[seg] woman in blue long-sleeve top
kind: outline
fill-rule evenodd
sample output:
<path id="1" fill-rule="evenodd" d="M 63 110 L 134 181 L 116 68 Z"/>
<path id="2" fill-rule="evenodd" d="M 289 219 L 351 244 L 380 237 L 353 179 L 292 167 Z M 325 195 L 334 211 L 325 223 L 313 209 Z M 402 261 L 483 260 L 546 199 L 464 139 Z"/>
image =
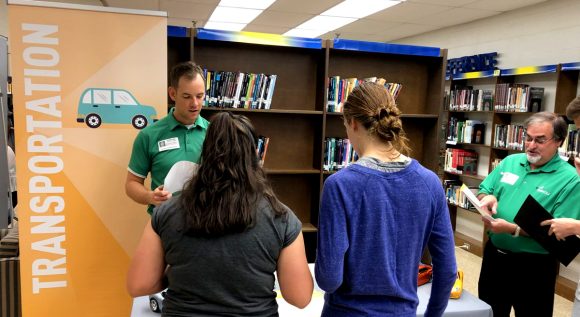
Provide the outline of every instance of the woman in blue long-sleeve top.
<path id="1" fill-rule="evenodd" d="M 441 316 L 446 308 L 457 271 L 455 259 L 453 235 L 445 195 L 440 181 L 436 175 L 405 155 L 409 150 L 400 119 L 401 114 L 388 90 L 375 83 L 363 83 L 353 89 L 344 105 L 344 122 L 350 142 L 360 158 L 356 163 L 328 178 L 324 185 L 321 201 L 318 232 L 318 245 L 315 272 L 315 278 L 321 288 L 326 291 L 322 317 L 363 316 L 415 316 L 418 303 L 417 289 L 419 264 L 424 250 L 428 246 L 433 262 L 433 281 L 432 290 L 425 317 Z"/>

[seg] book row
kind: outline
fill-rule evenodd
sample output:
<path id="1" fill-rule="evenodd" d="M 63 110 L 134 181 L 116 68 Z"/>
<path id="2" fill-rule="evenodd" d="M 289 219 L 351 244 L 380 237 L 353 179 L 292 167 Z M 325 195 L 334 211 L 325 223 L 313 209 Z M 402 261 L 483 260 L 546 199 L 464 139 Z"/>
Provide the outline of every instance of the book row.
<path id="1" fill-rule="evenodd" d="M 544 88 L 534 87 L 530 87 L 524 84 L 505 83 L 507 84 L 497 84 L 495 111 L 516 112 L 540 112 L 542 108 L 542 104 L 544 92 Z"/>
<path id="2" fill-rule="evenodd" d="M 452 117 L 449 122 L 449 129 L 448 133 L 447 140 L 453 142 L 465 143 L 480 144 L 484 144 L 485 138 L 484 136 L 485 132 L 485 123 L 481 121 L 471 120 L 459 121 L 459 119 Z"/>
<path id="3" fill-rule="evenodd" d="M 358 160 L 358 156 L 354 150 L 351 144 L 349 139 L 335 138 L 326 138 L 324 146 L 324 162 L 323 171 L 336 171 L 346 167 L 352 164 Z"/>
<path id="4" fill-rule="evenodd" d="M 387 88 L 396 102 L 399 94 L 402 88 L 402 84 L 396 83 L 387 83 L 385 79 L 374 77 L 366 78 L 361 80 L 354 78 L 340 79 L 340 76 L 334 76 L 327 79 L 328 100 L 327 101 L 327 112 L 342 112 L 344 103 L 352 90 L 357 86 L 363 82 L 374 82 Z"/>
<path id="5" fill-rule="evenodd" d="M 570 157 L 578 157 L 580 154 L 580 139 L 579 132 L 575 124 L 568 124 L 568 134 L 566 140 L 562 143 L 561 148 L 565 153 L 565 156 Z"/>
<path id="6" fill-rule="evenodd" d="M 264 136 L 259 136 L 258 140 L 257 153 L 259 160 L 260 166 L 263 167 L 269 142 L 269 138 Z"/>
<path id="7" fill-rule="evenodd" d="M 474 90 L 472 86 L 459 86 L 459 85 L 455 87 L 455 90 L 451 91 L 449 110 L 470 111 L 491 111 L 493 102 L 493 91 L 487 90 Z"/>
<path id="8" fill-rule="evenodd" d="M 453 204 L 465 209 L 470 209 L 474 210 L 475 208 L 467 198 L 465 194 L 460 190 L 463 184 L 461 180 L 444 180 L 443 185 L 445 190 L 446 198 L 448 203 Z M 473 194 L 477 195 L 479 191 L 479 187 L 468 187 Z"/>
<path id="9" fill-rule="evenodd" d="M 493 141 L 494 147 L 498 147 L 517 150 L 524 151 L 524 144 L 526 136 L 526 131 L 525 127 L 517 125 L 502 125 L 496 124 L 495 129 L 495 137 Z"/>
<path id="10" fill-rule="evenodd" d="M 206 94 L 203 106 L 208 107 L 233 108 L 260 109 L 270 109 L 277 75 L 258 74 L 237 72 L 211 71 L 204 68 Z"/>
<path id="11" fill-rule="evenodd" d="M 450 173 L 462 175 L 477 175 L 477 167 L 478 153 L 471 150 L 455 149 L 447 148 L 445 155 L 444 170 Z"/>
<path id="12" fill-rule="evenodd" d="M 502 159 L 496 158 L 491 161 L 491 171 L 492 171 L 501 163 Z"/>

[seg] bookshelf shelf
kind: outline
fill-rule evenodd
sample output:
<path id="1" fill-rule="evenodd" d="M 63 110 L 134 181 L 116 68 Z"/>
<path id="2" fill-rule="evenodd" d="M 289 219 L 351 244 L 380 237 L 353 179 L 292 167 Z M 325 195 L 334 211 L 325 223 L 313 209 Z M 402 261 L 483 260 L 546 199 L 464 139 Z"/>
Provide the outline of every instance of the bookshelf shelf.
<path id="1" fill-rule="evenodd" d="M 521 150 L 505 148 L 501 147 L 491 147 L 492 149 L 497 150 L 507 151 L 511 151 L 519 153 L 525 153 L 525 151 Z"/>
<path id="2" fill-rule="evenodd" d="M 453 175 L 455 175 L 461 177 L 473 179 L 479 180 L 483 181 L 486 177 L 487 176 L 478 175 L 474 175 L 458 174 L 453 172 L 447 171 L 444 172 Z"/>
<path id="3" fill-rule="evenodd" d="M 323 174 L 326 175 L 331 175 L 336 173 L 339 171 L 324 171 Z"/>
<path id="4" fill-rule="evenodd" d="M 534 112 L 514 112 L 500 111 L 496 111 L 493 113 L 500 115 L 528 115 L 536 113 Z"/>
<path id="5" fill-rule="evenodd" d="M 311 232 L 317 232 L 317 228 L 313 225 L 310 223 L 303 223 L 302 226 L 302 232 L 306 232 L 304 233 Z"/>
<path id="6" fill-rule="evenodd" d="M 423 118 L 438 119 L 439 117 L 438 115 L 434 114 L 403 114 L 402 113 L 401 118 Z M 341 112 L 327 112 L 326 114 L 330 116 L 342 116 L 343 113 Z"/>
<path id="7" fill-rule="evenodd" d="M 463 207 L 459 205 L 453 203 L 447 202 L 448 206 L 464 209 L 465 210 L 476 214 L 480 214 L 479 213 L 477 210 L 469 209 Z"/>
<path id="8" fill-rule="evenodd" d="M 272 169 L 264 168 L 264 172 L 267 174 L 319 174 L 321 170 L 313 169 Z"/>
<path id="9" fill-rule="evenodd" d="M 297 114 L 318 115 L 322 115 L 324 111 L 316 111 L 296 110 L 292 110 L 270 109 L 254 109 L 234 108 L 230 108 L 208 107 L 202 107 L 202 111 L 227 111 L 238 112 L 261 113 L 269 113 L 292 114 Z"/>
<path id="10" fill-rule="evenodd" d="M 458 142 L 455 144 L 460 145 L 464 145 L 480 147 L 486 148 L 490 148 L 490 145 L 481 144 L 469 143 Z M 448 143 L 447 143 L 449 145 L 453 145 Z"/>
<path id="11" fill-rule="evenodd" d="M 456 110 L 445 110 L 445 112 L 456 113 L 494 113 L 494 111 L 472 111 Z"/>

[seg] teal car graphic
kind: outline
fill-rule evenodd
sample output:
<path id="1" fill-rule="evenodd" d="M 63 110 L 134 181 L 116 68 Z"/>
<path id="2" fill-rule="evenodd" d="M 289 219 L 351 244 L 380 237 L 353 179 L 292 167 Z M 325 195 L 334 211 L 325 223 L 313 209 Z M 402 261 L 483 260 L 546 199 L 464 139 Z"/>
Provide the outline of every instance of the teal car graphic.
<path id="1" fill-rule="evenodd" d="M 102 123 L 121 124 L 132 124 L 133 127 L 140 130 L 157 121 L 157 115 L 156 111 L 153 107 L 139 104 L 130 92 L 122 89 L 112 89 L 90 88 L 84 91 L 79 102 L 77 122 L 81 123 L 85 122 L 89 128 L 98 128 Z"/>

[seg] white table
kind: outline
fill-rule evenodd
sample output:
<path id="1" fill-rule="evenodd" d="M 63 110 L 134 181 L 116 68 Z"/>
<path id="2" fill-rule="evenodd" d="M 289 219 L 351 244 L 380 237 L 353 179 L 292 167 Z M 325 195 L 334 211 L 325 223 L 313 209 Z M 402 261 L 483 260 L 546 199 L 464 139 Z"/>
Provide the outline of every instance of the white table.
<path id="1" fill-rule="evenodd" d="M 463 289 L 460 299 L 450 299 L 448 306 L 443 316 L 446 317 L 493 317 L 491 307 Z M 308 306 L 301 310 L 289 304 L 279 295 L 277 299 L 279 307 L 279 317 L 320 317 L 324 304 L 323 292 L 318 286 L 314 279 L 314 291 L 312 300 Z M 148 296 L 134 298 L 133 309 L 131 317 L 159 317 L 160 313 L 154 313 L 150 310 Z M 418 287 L 419 306 L 417 310 L 417 317 L 423 317 L 430 296 L 431 288 L 431 284 L 429 283 Z M 314 277 L 314 264 L 308 264 L 312 274 Z M 276 280 L 276 286 L 275 290 L 279 290 L 278 283 Z"/>

